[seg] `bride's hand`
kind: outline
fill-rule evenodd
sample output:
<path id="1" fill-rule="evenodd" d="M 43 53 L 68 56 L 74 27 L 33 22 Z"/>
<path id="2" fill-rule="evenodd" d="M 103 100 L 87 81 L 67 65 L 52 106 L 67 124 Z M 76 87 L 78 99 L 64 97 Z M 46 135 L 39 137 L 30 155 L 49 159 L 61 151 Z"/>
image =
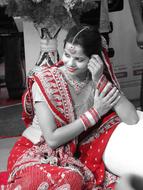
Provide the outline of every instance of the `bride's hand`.
<path id="1" fill-rule="evenodd" d="M 94 99 L 94 106 L 96 109 L 99 115 L 101 116 L 105 114 L 116 105 L 120 98 L 120 94 L 119 90 L 115 87 L 114 88 L 110 82 L 107 83 L 107 84 L 101 93 L 100 93 L 98 89 L 96 89 Z"/>
<path id="2" fill-rule="evenodd" d="M 103 73 L 103 62 L 100 57 L 99 55 L 92 55 L 91 59 L 90 59 L 88 64 L 88 68 L 91 73 L 93 82 L 98 82 L 98 81 Z"/>

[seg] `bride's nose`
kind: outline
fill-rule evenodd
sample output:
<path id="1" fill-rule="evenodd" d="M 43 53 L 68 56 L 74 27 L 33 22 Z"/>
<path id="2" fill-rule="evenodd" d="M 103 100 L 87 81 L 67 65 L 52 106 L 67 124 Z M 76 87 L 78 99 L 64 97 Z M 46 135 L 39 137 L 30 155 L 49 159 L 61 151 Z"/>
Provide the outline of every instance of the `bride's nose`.
<path id="1" fill-rule="evenodd" d="M 70 58 L 68 62 L 68 66 L 71 66 L 72 67 L 76 65 L 75 62 L 76 61 L 72 58 Z"/>

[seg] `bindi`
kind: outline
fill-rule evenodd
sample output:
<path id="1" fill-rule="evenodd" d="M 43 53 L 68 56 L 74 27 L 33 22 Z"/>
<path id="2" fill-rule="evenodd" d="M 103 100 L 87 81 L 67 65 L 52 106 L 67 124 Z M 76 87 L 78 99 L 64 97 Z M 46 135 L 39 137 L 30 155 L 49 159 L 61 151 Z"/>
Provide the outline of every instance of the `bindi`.
<path id="1" fill-rule="evenodd" d="M 72 45 L 67 46 L 69 47 L 67 48 L 70 53 L 75 54 L 76 52 L 76 47 L 75 46 L 71 44 Z"/>

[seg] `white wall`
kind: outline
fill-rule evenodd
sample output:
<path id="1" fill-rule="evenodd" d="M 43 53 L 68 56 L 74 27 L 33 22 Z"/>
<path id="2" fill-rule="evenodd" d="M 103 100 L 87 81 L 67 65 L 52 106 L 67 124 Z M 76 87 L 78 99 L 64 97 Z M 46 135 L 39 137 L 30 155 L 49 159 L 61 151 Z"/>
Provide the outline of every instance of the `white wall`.
<path id="1" fill-rule="evenodd" d="M 124 8 L 122 11 L 110 13 L 110 19 L 113 23 L 113 27 L 114 29 L 112 33 L 110 35 L 111 45 L 115 50 L 115 55 L 111 60 L 113 64 L 115 70 L 117 74 L 123 75 L 125 72 L 127 75 L 127 77 L 119 78 L 119 81 L 123 90 L 127 96 L 131 99 L 135 99 L 140 97 L 140 79 L 141 79 L 140 75 L 134 76 L 133 74 L 133 70 L 137 69 L 138 70 L 143 69 L 143 50 L 141 50 L 137 47 L 136 40 L 136 32 L 129 6 L 128 0 L 124 0 Z M 26 67 L 26 72 L 27 72 L 33 67 L 37 60 L 39 55 L 40 40 L 38 32 L 37 32 L 32 23 L 28 22 L 24 22 L 23 26 L 24 30 L 25 49 Z M 62 54 L 63 40 L 66 33 L 67 32 L 62 30 L 59 35 L 58 38 L 58 48 L 60 55 Z"/>
<path id="2" fill-rule="evenodd" d="M 40 48 L 39 43 L 40 43 L 40 39 L 38 33 L 34 27 L 32 22 L 23 22 L 24 39 L 25 51 L 25 56 L 26 68 L 26 72 L 27 74 L 29 70 L 33 67 L 37 60 L 39 55 Z"/>

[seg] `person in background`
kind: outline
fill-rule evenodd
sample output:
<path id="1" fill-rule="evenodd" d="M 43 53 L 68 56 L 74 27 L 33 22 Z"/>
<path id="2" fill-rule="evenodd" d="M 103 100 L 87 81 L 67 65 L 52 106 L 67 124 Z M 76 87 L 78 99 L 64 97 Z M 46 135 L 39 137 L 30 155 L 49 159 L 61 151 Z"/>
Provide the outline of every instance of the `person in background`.
<path id="1" fill-rule="evenodd" d="M 136 40 L 138 47 L 142 49 L 143 47 L 143 9 L 142 11 L 143 7 L 143 2 L 140 0 L 129 0 L 129 3 L 131 11 L 133 18 L 134 23 L 136 28 L 137 33 Z"/>
<path id="2" fill-rule="evenodd" d="M 23 39 L 23 35 L 22 32 L 19 32 L 16 25 L 14 20 L 13 17 L 9 17 L 5 12 L 6 11 L 7 1 L 3 0 L 1 0 L 0 3 L 0 30 L 1 56 L 1 57 L 5 58 L 3 59 L 5 71 L 4 80 L 5 81 L 8 92 L 9 99 L 21 99 L 23 93 L 25 89 L 25 71 L 24 52 Z"/>
<path id="3" fill-rule="evenodd" d="M 7 167 L 9 176 L 7 183 L 1 188 L 9 190 L 17 189 L 28 190 L 26 189 L 35 190 L 45 189 L 52 190 L 98 190 L 115 189 L 115 185 L 119 177 L 132 170 L 139 174 L 143 172 L 142 151 L 138 149 L 143 143 L 142 137 L 143 131 L 143 116 L 142 112 L 137 111 L 133 105 L 125 96 L 121 89 L 114 73 L 106 50 L 102 45 L 102 39 L 100 33 L 96 28 L 86 25 L 72 27 L 65 38 L 63 55 L 60 61 L 52 66 L 43 63 L 28 79 L 28 89 L 23 96 L 23 119 L 27 128 L 14 146 L 10 154 Z"/>
<path id="4" fill-rule="evenodd" d="M 136 39 L 137 44 L 140 49 L 143 49 L 143 1 L 141 0 L 129 0 L 129 4 L 131 9 L 131 11 L 133 18 L 136 29 L 137 34 Z M 141 96 L 140 98 L 141 110 L 143 110 L 143 86 L 142 88 L 143 84 L 143 74 L 142 72 L 141 88 Z"/>

